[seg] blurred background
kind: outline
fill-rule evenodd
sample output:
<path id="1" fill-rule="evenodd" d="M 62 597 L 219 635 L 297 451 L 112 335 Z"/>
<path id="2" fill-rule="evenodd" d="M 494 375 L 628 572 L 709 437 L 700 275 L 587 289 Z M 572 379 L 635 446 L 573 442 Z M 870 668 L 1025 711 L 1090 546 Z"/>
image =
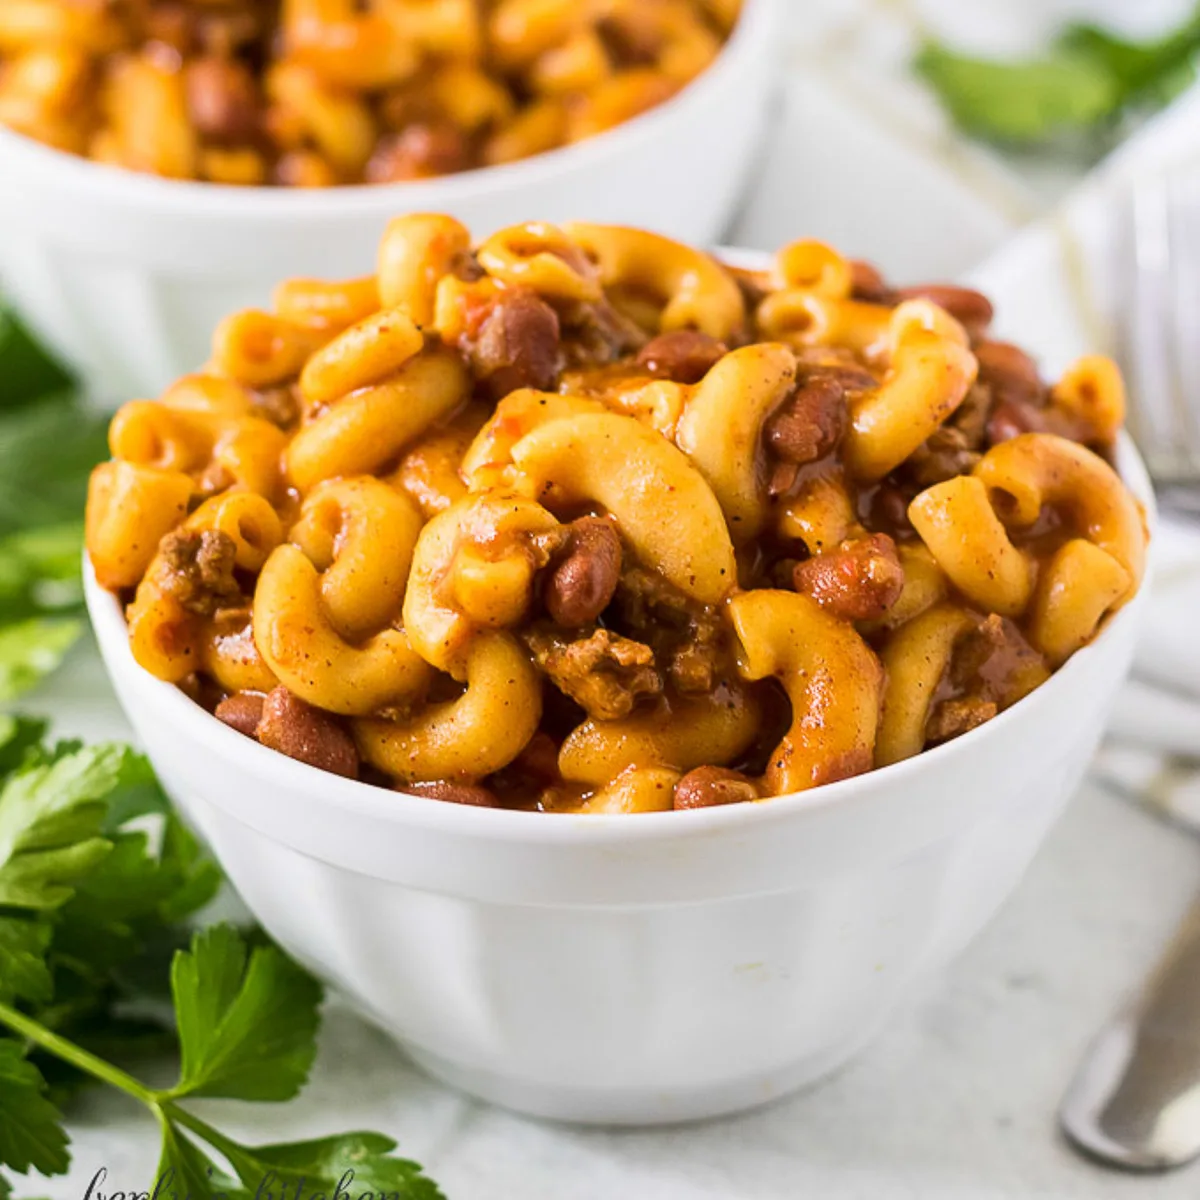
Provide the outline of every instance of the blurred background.
<path id="1" fill-rule="evenodd" d="M 899 277 L 956 275 L 978 264 L 1024 223 L 1048 211 L 1168 96 L 1189 85 L 1200 45 L 1197 5 L 1186 0 L 785 0 L 788 39 L 779 120 L 767 165 L 730 240 L 767 249 L 803 231 L 874 261 Z M 1077 22 L 1101 27 L 1114 38 L 1098 48 L 1111 64 L 1130 72 L 1111 93 L 1115 110 L 1107 113 L 1102 94 L 1106 83 L 1095 59 L 1076 65 L 1077 48 L 1065 53 L 1054 43 Z M 940 94 L 920 72 L 923 46 L 939 53 L 1000 60 L 1010 72 L 999 79 L 972 63 Z M 996 144 L 985 136 L 1025 105 L 1042 111 L 1027 142 Z M 956 123 L 948 110 L 955 104 L 975 118 L 969 130 Z M 1056 123 L 1051 115 L 1066 112 L 1070 118 Z M 1124 84 L 1131 94 L 1121 106 Z"/>

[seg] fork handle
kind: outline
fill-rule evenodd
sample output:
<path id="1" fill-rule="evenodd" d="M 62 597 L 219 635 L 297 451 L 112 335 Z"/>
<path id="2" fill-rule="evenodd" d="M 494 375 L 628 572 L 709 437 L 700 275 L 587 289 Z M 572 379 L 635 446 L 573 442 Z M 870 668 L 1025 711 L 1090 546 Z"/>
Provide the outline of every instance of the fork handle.
<path id="1" fill-rule="evenodd" d="M 1064 1130 L 1079 1149 L 1104 1162 L 1133 1170 L 1164 1170 L 1183 1165 L 1200 1154 L 1200 899 L 1196 900 L 1181 924 L 1163 959 L 1138 994 L 1101 1032 L 1092 1044 L 1064 1099 L 1060 1114 Z"/>

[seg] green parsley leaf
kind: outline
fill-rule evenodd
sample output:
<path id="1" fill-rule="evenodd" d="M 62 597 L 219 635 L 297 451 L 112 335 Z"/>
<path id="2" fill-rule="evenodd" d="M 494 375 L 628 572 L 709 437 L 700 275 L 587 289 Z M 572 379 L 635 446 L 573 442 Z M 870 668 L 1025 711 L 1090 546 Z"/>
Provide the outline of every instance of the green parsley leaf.
<path id="1" fill-rule="evenodd" d="M 74 393 L 71 377 L 39 348 L 15 317 L 0 310 L 0 704 L 34 686 L 59 663 L 84 626 L 67 618 L 82 612 L 80 569 L 82 530 L 79 520 L 91 467 L 105 455 L 105 418 L 86 409 Z"/>
<path id="2" fill-rule="evenodd" d="M 12 1193 L 12 1187 L 10 1183 L 3 1174 L 0 1174 L 0 1200 L 10 1200 Z"/>
<path id="3" fill-rule="evenodd" d="M 213 898 L 222 878 L 216 865 L 170 809 L 145 758 L 122 749 L 108 771 L 92 781 L 92 798 L 99 809 L 99 835 L 106 853 L 74 880 L 74 893 L 51 914 L 53 937 L 43 961 L 52 981 L 51 995 L 28 996 L 34 1017 L 44 1026 L 99 1056 L 122 1062 L 177 1050 L 174 1032 L 160 1019 L 132 1016 L 128 1005 L 169 1002 L 169 973 L 174 955 L 188 943 L 183 921 Z M 28 745 L 39 727 L 12 721 L 8 747 L 0 740 L 0 757 L 16 758 L 14 741 L 23 741 L 24 773 L 14 778 L 21 786 L 48 775 L 52 782 L 74 759 L 94 753 L 68 741 L 49 748 Z M 88 1080 L 86 1075 L 38 1051 L 34 1056 L 60 1102 Z M 126 829 L 127 822 L 150 817 L 144 828 Z M 0 890 L 12 871 L 0 865 Z M 81 835 L 96 828 L 95 813 Z M 5 978 L 4 960 L 0 956 L 0 978 Z M 7 810 L 0 806 L 0 829 Z"/>
<path id="4" fill-rule="evenodd" d="M 38 746 L 48 726 L 48 722 L 42 719 L 18 715 L 0 714 L 0 780 L 23 763 Z"/>
<path id="5" fill-rule="evenodd" d="M 245 1200 L 247 1194 L 223 1174 L 201 1149 L 194 1144 L 173 1122 L 165 1117 L 162 1122 L 163 1144 L 157 1174 L 147 1190 L 165 1197 L 174 1195 L 192 1200 Z"/>
<path id="6" fill-rule="evenodd" d="M 75 522 L 12 534 L 0 540 L 0 619 L 9 622 L 47 613 L 73 613 L 81 610 L 83 600 L 80 564 L 83 545 L 83 523 Z"/>
<path id="7" fill-rule="evenodd" d="M 176 956 L 171 977 L 182 1055 L 180 1083 L 169 1094 L 174 1098 L 189 1095 L 268 1101 L 290 1100 L 303 1088 L 315 1056 L 322 987 L 274 946 L 250 948 L 233 926 L 219 925 L 195 935 L 190 950 Z"/>
<path id="8" fill-rule="evenodd" d="M 59 1033 L 100 1057 L 123 1064 L 178 1052 L 176 1034 L 157 1013 L 170 1002 L 169 983 L 172 958 L 189 943 L 183 920 L 212 900 L 222 881 L 220 870 L 173 813 L 156 819 L 159 836 L 152 837 L 142 830 L 117 830 L 109 836 L 114 850 L 79 884 L 75 896 L 54 914 L 54 939 L 49 958 L 54 980 L 54 1002 L 35 1015 Z M 56 1098 L 62 1099 L 88 1080 L 78 1072 L 37 1056 Z M 141 1010 L 153 1005 L 144 1017 L 132 1017 L 128 1011 L 131 1001 Z M 130 793 L 118 788 L 109 803 L 110 809 Z"/>
<path id="9" fill-rule="evenodd" d="M 1158 39 L 1139 42 L 1126 39 L 1091 24 L 1075 23 L 1063 28 L 1043 57 L 1028 61 L 999 62 L 962 55 L 935 42 L 926 43 L 914 61 L 915 70 L 932 86 L 957 124 L 975 137 L 1011 146 L 1036 147 L 1082 138 L 1098 143 L 1132 110 L 1161 107 L 1195 79 L 1200 45 L 1200 5 L 1177 29 Z"/>
<path id="10" fill-rule="evenodd" d="M 0 310 L 0 363 L 3 367 L 3 390 L 0 394 L 0 409 L 12 409 L 36 401 L 46 394 L 66 389 L 73 384 L 72 377 L 38 345 L 24 325 L 11 311 Z"/>
<path id="11" fill-rule="evenodd" d="M 8 701 L 33 687 L 43 678 L 57 668 L 82 631 L 83 626 L 80 621 L 68 618 L 44 618 L 36 617 L 0 627 L 0 703 Z"/>
<path id="12" fill-rule="evenodd" d="M 81 882 L 74 897 L 60 911 L 54 945 L 56 956 L 66 960 L 78 973 L 106 979 L 148 952 L 148 948 L 165 931 L 212 901 L 222 881 L 220 870 L 173 814 L 162 820 L 161 849 L 153 852 L 149 835 L 143 831 L 118 831 L 109 835 L 113 851 Z M 171 956 L 157 956 L 164 985 L 168 977 Z M 183 944 L 178 936 L 170 937 L 170 955 Z"/>
<path id="13" fill-rule="evenodd" d="M 1121 92 L 1108 73 L 1098 69 L 1088 57 L 1068 52 L 1053 53 L 1036 61 L 1003 63 L 958 54 L 933 42 L 922 49 L 915 61 L 916 70 L 932 85 L 956 123 L 970 135 L 1012 145 L 1043 142 L 1062 132 L 1090 128 L 1112 116 L 1120 103 Z"/>
<path id="14" fill-rule="evenodd" d="M 164 869 L 172 872 L 178 884 L 159 907 L 159 919 L 166 923 L 178 923 L 203 909 L 215 899 L 223 883 L 223 875 L 218 865 L 208 854 L 180 819 L 172 812 L 167 815 L 164 825 L 160 860 Z"/>
<path id="15" fill-rule="evenodd" d="M 106 800 L 138 768 L 138 757 L 125 746 L 101 745 L 85 749 L 75 749 L 51 763 L 27 768 L 8 778 L 0 792 L 0 906 L 40 910 L 55 909 L 71 897 L 73 884 L 89 872 L 109 853 L 110 845 L 100 834 L 106 812 Z"/>
<path id="16" fill-rule="evenodd" d="M 44 1175 L 64 1174 L 69 1166 L 68 1139 L 62 1125 L 62 1114 L 44 1095 L 44 1081 L 35 1067 L 26 1060 L 22 1046 L 12 1039 L 0 1039 L 0 1164 L 22 1175 L 32 1168 Z"/>
<path id="17" fill-rule="evenodd" d="M 5 915 L 0 912 L 0 1002 L 11 1002 L 14 998 L 40 1004 L 48 1002 L 52 995 L 52 979 L 46 960 L 51 938 L 51 927 L 48 922 L 20 915 Z"/>
<path id="18" fill-rule="evenodd" d="M 57 395 L 6 414 L 0 420 L 0 536 L 77 519 L 84 506 L 90 469 L 107 454 L 106 417 L 89 412 L 71 395 Z"/>
<path id="19" fill-rule="evenodd" d="M 26 754 L 22 764 L 25 769 L 32 769 L 36 767 L 50 767 L 63 759 L 84 749 L 85 744 L 82 739 L 61 739 L 53 743 L 48 744 L 44 742 L 30 749 Z"/>
<path id="20" fill-rule="evenodd" d="M 1059 36 L 1056 43 L 1062 50 L 1083 55 L 1106 70 L 1124 90 L 1129 98 L 1150 98 L 1165 104 L 1195 78 L 1195 59 L 1200 46 L 1200 6 L 1195 13 L 1176 30 L 1159 39 L 1145 42 L 1131 42 L 1089 23 L 1077 23 L 1067 26 Z"/>
<path id="21" fill-rule="evenodd" d="M 155 775 L 149 760 L 143 755 L 131 755 L 122 774 L 120 785 L 106 797 L 107 815 L 104 825 L 104 833 L 109 834 L 117 832 L 121 827 L 134 820 L 145 816 L 174 814 L 172 808 Z"/>
<path id="22" fill-rule="evenodd" d="M 111 851 L 80 883 L 73 898 L 62 908 L 55 937 L 55 955 L 66 960 L 79 974 L 107 980 L 113 971 L 137 956 L 140 946 L 139 925 L 146 920 L 157 921 L 159 909 L 179 884 L 171 872 L 161 870 L 157 859 L 149 851 L 147 833 L 133 832 L 110 835 Z"/>
<path id="23" fill-rule="evenodd" d="M 445 1200 L 437 1185 L 423 1174 L 419 1164 L 390 1155 L 396 1148 L 395 1140 L 378 1133 L 355 1132 L 307 1141 L 244 1148 L 222 1138 L 213 1141 L 214 1146 L 225 1156 L 246 1188 L 253 1193 L 275 1197 L 296 1195 L 298 1186 L 308 1196 L 318 1192 L 332 1197 L 340 1183 L 342 1193 L 358 1197 L 367 1191 L 402 1200 Z"/>

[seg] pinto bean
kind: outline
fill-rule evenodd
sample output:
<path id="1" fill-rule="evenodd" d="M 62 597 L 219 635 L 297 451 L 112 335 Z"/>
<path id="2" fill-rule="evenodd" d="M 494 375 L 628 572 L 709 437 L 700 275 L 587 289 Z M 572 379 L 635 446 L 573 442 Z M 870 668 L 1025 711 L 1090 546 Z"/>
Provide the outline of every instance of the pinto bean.
<path id="1" fill-rule="evenodd" d="M 426 797 L 446 802 L 469 806 L 484 807 L 499 807 L 499 802 L 494 794 L 488 789 L 480 785 L 446 780 L 408 783 L 397 786 L 396 790 L 408 794 Z"/>
<path id="2" fill-rule="evenodd" d="M 753 801 L 759 798 L 758 788 L 746 775 L 734 770 L 713 766 L 701 766 L 684 775 L 677 783 L 674 790 L 673 807 L 677 809 L 693 809 Z"/>
<path id="3" fill-rule="evenodd" d="M 728 352 L 728 346 L 715 338 L 697 330 L 678 330 L 655 337 L 642 348 L 637 357 L 637 362 L 655 374 L 680 383 L 695 384 Z"/>
<path id="4" fill-rule="evenodd" d="M 962 324 L 972 338 L 980 337 L 994 319 L 994 309 L 989 299 L 979 291 L 955 285 L 930 283 L 911 286 L 899 289 L 896 295 L 901 299 L 925 298 L 941 307 Z"/>
<path id="5" fill-rule="evenodd" d="M 999 403 L 993 409 L 986 426 L 986 436 L 989 444 L 994 445 L 1028 432 L 1044 432 L 1045 426 L 1040 410 L 1025 402 L 1012 400 Z"/>
<path id="6" fill-rule="evenodd" d="M 1041 407 L 1045 400 L 1046 388 L 1040 376 L 1036 362 L 1022 349 L 1009 343 L 985 340 L 973 347 L 979 366 L 979 381 L 990 389 L 995 406 L 1014 405 Z"/>
<path id="7" fill-rule="evenodd" d="M 189 64 L 186 70 L 186 92 L 189 116 L 201 136 L 217 143 L 236 143 L 249 141 L 258 133 L 260 126 L 260 104 L 254 80 L 248 69 L 239 62 L 217 57 L 203 57 Z"/>
<path id="8" fill-rule="evenodd" d="M 795 590 L 808 595 L 839 618 L 850 621 L 876 619 L 884 614 L 898 599 L 904 584 L 904 572 L 897 555 L 894 542 L 888 535 L 877 533 L 844 542 L 836 549 L 799 563 L 792 574 Z"/>
<path id="9" fill-rule="evenodd" d="M 357 778 L 359 758 L 352 738 L 333 716 L 307 703 L 281 686 L 273 690 L 265 699 L 261 718 L 255 731 L 261 744 L 314 767 L 349 778 Z"/>
<path id="10" fill-rule="evenodd" d="M 852 284 L 852 295 L 854 299 L 870 303 L 885 304 L 894 303 L 895 293 L 887 283 L 880 271 L 870 263 L 853 259 L 850 263 Z"/>
<path id="11" fill-rule="evenodd" d="M 797 361 L 797 383 L 803 383 L 817 376 L 834 378 L 848 395 L 875 388 L 879 381 L 871 370 L 847 347 L 829 345 L 795 346 L 794 351 Z"/>
<path id="12" fill-rule="evenodd" d="M 548 612 L 556 623 L 571 629 L 594 621 L 611 600 L 619 579 L 623 555 L 619 536 L 613 524 L 604 518 L 591 516 L 578 519 L 564 528 L 562 537 L 552 554 L 544 585 L 544 600 Z"/>
<path id="13" fill-rule="evenodd" d="M 512 287 L 503 292 L 487 307 L 461 342 L 477 377 L 483 380 L 494 399 L 499 399 L 516 389 L 527 387 L 542 390 L 553 390 L 560 367 L 560 324 L 556 311 L 530 290 Z"/>
<path id="14" fill-rule="evenodd" d="M 622 551 L 619 537 L 611 522 L 599 517 L 584 517 L 572 523 L 565 557 L 553 569 L 546 582 L 545 603 L 550 616 L 558 625 L 568 628 L 578 628 L 595 620 L 611 601 L 619 581 L 622 563 Z"/>
<path id="15" fill-rule="evenodd" d="M 1042 408 L 1031 402 L 1013 399 L 1001 402 L 992 409 L 986 428 L 987 441 L 992 445 L 1005 441 L 1024 433 L 1049 433 L 1087 444 L 1095 438 L 1095 431 L 1085 419 L 1054 406 Z"/>
<path id="16" fill-rule="evenodd" d="M 797 388 L 793 393 L 768 420 L 765 427 L 766 443 L 778 458 L 786 462 L 801 465 L 817 460 L 835 449 L 845 431 L 847 416 L 844 388 L 836 378 L 822 374 L 814 374 Z"/>
<path id="17" fill-rule="evenodd" d="M 262 717 L 265 699 L 261 694 L 250 692 L 238 692 L 222 700 L 215 708 L 214 715 L 221 721 L 238 732 L 248 737 L 255 738 L 257 727 Z"/>
<path id="18" fill-rule="evenodd" d="M 864 523 L 873 528 L 882 528 L 894 536 L 903 537 L 914 532 L 906 511 L 917 489 L 900 487 L 896 482 L 886 480 L 873 490 L 864 492 L 859 498 L 859 514 Z"/>
<path id="19" fill-rule="evenodd" d="M 468 163 L 468 148 L 462 131 L 447 123 L 417 123 L 407 126 L 402 132 L 382 138 L 365 169 L 365 179 L 371 183 L 400 182 L 431 178 L 462 171 Z"/>

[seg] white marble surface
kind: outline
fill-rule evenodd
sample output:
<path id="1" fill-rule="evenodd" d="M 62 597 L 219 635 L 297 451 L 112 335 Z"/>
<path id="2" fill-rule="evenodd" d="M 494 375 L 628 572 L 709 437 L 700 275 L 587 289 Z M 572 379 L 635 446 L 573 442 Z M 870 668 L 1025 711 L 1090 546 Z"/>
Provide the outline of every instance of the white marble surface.
<path id="1" fill-rule="evenodd" d="M 1197 845 L 1192 839 L 1093 785 L 1082 790 L 1012 901 L 968 953 L 898 1017 L 879 1041 L 842 1073 L 807 1093 L 741 1118 L 665 1132 L 584 1131 L 540 1125 L 463 1098 L 421 1076 L 384 1037 L 336 1007 L 329 1013 L 314 1081 L 300 1100 L 286 1107 L 210 1103 L 204 1110 L 249 1142 L 288 1139 L 355 1127 L 387 1131 L 440 1182 L 451 1200 L 795 1200 L 1101 1200 L 1128 1197 L 1192 1200 L 1200 1193 L 1200 1174 L 1191 1170 L 1160 1179 L 1109 1174 L 1083 1161 L 1060 1142 L 1054 1116 L 1061 1091 L 1088 1039 L 1131 983 L 1143 973 L 1197 885 Z M 108 1166 L 110 1185 L 145 1186 L 157 1154 L 154 1123 L 121 1098 L 95 1091 L 71 1116 L 76 1166 L 43 1189 L 52 1200 L 80 1200 L 97 1167 Z M 87 652 L 39 699 L 69 725 L 101 733 L 90 714 L 104 689 Z M 120 719 L 108 708 L 104 733 L 120 733 Z"/>
<path id="2" fill-rule="evenodd" d="M 251 1140 L 279 1140 L 356 1127 L 388 1131 L 441 1182 L 451 1200 L 746 1200 L 993 1200 L 1134 1197 L 1191 1200 L 1200 1195 L 1200 1168 L 1157 1179 L 1110 1175 L 1078 1159 L 1057 1137 L 1053 1111 L 1088 1037 L 1150 962 L 1197 885 L 1197 846 L 1186 836 L 1092 784 L 1079 795 L 1014 899 L 969 952 L 848 1069 L 816 1089 L 758 1113 L 704 1126 L 655 1133 L 581 1131 L 538 1125 L 465 1099 L 424 1078 L 381 1036 L 338 1008 L 330 1011 L 315 1079 L 303 1099 L 290 1106 L 211 1105 L 221 1124 Z M 792 19 L 785 112 L 764 181 L 741 226 L 743 241 L 766 246 L 802 234 L 821 235 L 902 275 L 950 275 L 966 270 L 1079 178 L 1069 164 L 1031 168 L 961 142 L 903 67 L 922 23 L 976 46 L 1023 50 L 1063 17 L 1087 12 L 1150 30 L 1189 7 L 1183 0 L 1089 3 L 1060 0 L 786 0 Z M 153 1124 L 121 1099 L 94 1091 L 70 1119 L 77 1161 L 70 1176 L 33 1189 L 56 1200 L 78 1200 L 98 1166 L 108 1166 L 110 1187 L 141 1188 L 153 1170 L 156 1148 Z M 125 736 L 126 728 L 89 647 L 28 705 L 53 714 L 60 729 L 93 737 Z"/>

